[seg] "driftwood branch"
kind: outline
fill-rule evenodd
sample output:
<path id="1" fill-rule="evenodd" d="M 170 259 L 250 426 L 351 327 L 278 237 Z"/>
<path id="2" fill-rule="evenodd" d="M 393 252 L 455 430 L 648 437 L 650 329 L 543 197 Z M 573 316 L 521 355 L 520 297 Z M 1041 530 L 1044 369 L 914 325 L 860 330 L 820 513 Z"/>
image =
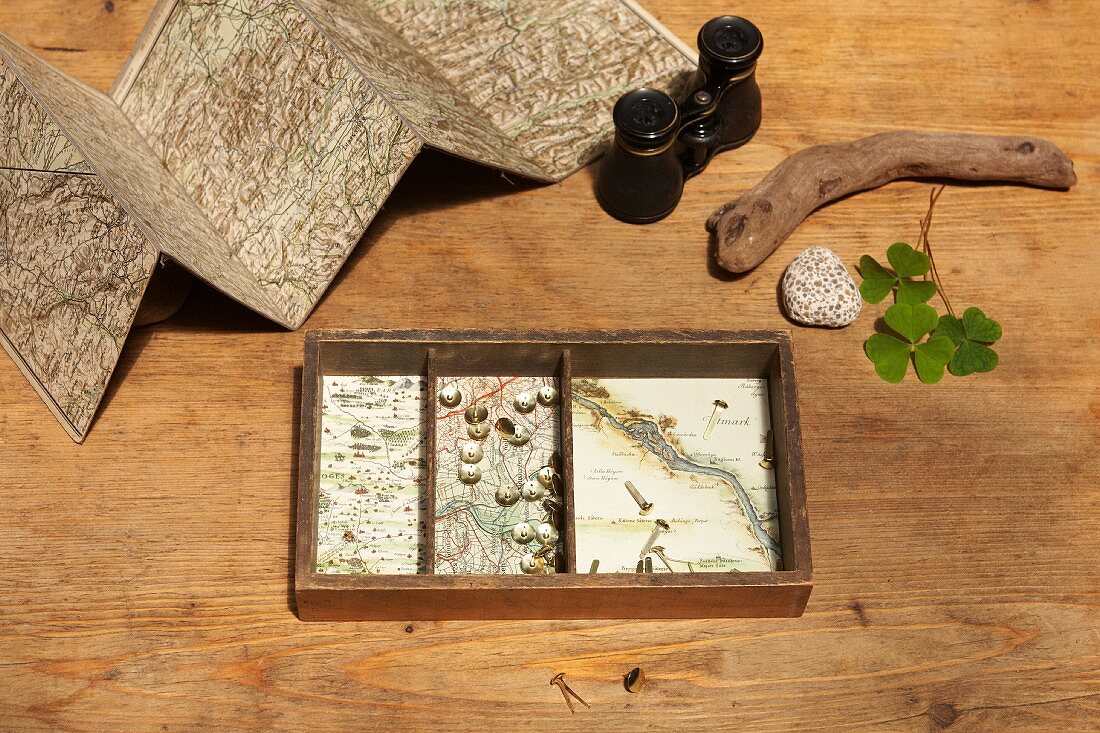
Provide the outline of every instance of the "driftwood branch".
<path id="1" fill-rule="evenodd" d="M 713 212 L 706 225 L 716 236 L 715 259 L 720 266 L 732 272 L 746 272 L 765 260 L 815 209 L 849 194 L 878 187 L 900 178 L 943 178 L 974 181 L 1000 181 L 1052 188 L 1067 188 L 1077 183 L 1072 163 L 1052 142 L 1033 137 L 899 131 L 874 135 L 849 142 L 815 146 L 799 151 L 775 167 L 764 179 L 738 199 Z"/>

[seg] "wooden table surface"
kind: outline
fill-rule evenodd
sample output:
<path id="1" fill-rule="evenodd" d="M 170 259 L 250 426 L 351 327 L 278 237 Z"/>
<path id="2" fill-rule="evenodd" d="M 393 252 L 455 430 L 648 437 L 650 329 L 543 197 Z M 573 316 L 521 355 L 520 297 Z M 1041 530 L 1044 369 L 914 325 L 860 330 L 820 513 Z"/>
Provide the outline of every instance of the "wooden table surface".
<path id="1" fill-rule="evenodd" d="M 766 120 L 756 138 L 691 182 L 679 208 L 664 223 L 638 228 L 611 221 L 593 203 L 591 168 L 558 185 L 534 186 L 434 153 L 417 161 L 307 324 L 316 327 L 641 327 L 792 328 L 800 390 L 816 589 L 800 619 L 651 622 L 302 623 L 293 614 L 291 566 L 299 381 L 304 331 L 286 332 L 203 286 L 175 317 L 133 333 L 97 422 L 83 447 L 72 443 L 9 359 L 0 359 L 0 730 L 89 731 L 690 730 L 1100 730 L 1100 509 L 1097 213 L 1100 203 L 1100 9 L 1094 0 L 865 0 L 658 4 L 648 8 L 684 40 L 707 18 L 732 10 L 758 22 L 767 40 L 759 71 Z M 776 283 L 791 256 L 809 245 L 827 244 L 850 265 L 900 239 L 914 240 L 930 186 L 909 181 L 847 199 L 816 214 L 764 265 L 739 279 L 709 269 L 704 217 L 802 146 L 902 127 L 1047 135 L 1073 157 L 1081 183 L 1068 193 L 1009 187 L 949 187 L 939 203 L 933 241 L 949 293 L 957 305 L 978 304 L 1005 326 L 997 371 L 933 385 L 881 383 L 861 349 L 882 306 L 868 306 L 858 323 L 837 332 L 793 327 L 777 310 Z M 90 84 L 106 90 L 132 46 L 154 0 L 4 0 L 0 28 Z M 548 678 L 559 670 L 593 706 L 571 716 Z M 651 680 L 641 695 L 625 693 L 620 676 L 639 664 Z"/>

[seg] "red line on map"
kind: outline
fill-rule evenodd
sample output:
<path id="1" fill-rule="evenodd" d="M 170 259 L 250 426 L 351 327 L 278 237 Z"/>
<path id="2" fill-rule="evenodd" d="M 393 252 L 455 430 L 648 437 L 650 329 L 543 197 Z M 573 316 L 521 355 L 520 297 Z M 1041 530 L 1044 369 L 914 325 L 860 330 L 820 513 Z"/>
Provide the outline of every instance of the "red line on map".
<path id="1" fill-rule="evenodd" d="M 488 398 L 494 395 L 502 392 L 505 386 L 515 381 L 519 377 L 514 377 L 504 380 L 498 377 L 498 381 L 499 385 L 497 389 L 492 390 L 474 399 L 474 403 Z M 443 420 L 450 417 L 464 413 L 464 410 L 454 410 L 441 415 L 437 415 L 437 420 Z"/>

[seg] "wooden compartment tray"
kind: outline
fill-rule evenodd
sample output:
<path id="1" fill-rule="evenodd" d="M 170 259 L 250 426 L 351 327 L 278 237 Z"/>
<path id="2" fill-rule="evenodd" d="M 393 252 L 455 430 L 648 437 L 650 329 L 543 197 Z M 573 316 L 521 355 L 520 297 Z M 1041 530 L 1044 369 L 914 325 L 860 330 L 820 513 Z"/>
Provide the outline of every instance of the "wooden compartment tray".
<path id="1" fill-rule="evenodd" d="M 788 333 L 764 331 L 670 331 L 526 332 L 414 330 L 402 331 L 323 330 L 307 333 L 303 379 L 295 574 L 297 613 L 302 620 L 404 620 L 566 618 L 675 618 L 800 616 L 813 586 L 793 357 Z M 590 572 L 577 566 L 572 395 L 574 378 L 763 379 L 766 383 L 775 488 L 778 559 L 774 570 L 735 572 Z M 435 408 L 439 375 L 450 377 L 508 375 L 556 378 L 560 389 L 560 440 L 563 492 L 562 556 L 553 575 L 435 573 L 435 484 L 437 477 Z M 343 376 L 420 375 L 426 379 L 426 449 L 423 454 L 423 560 L 417 573 L 322 573 L 317 568 L 319 485 L 321 466 L 323 378 Z"/>

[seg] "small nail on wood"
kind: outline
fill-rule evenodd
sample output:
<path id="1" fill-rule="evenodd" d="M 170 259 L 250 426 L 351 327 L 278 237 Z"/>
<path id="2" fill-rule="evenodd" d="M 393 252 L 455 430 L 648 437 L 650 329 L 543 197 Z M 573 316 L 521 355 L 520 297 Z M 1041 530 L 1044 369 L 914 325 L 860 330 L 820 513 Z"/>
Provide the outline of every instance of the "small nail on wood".
<path id="1" fill-rule="evenodd" d="M 565 683 L 564 678 L 564 673 L 558 673 L 550 681 L 550 686 L 556 686 L 560 689 L 569 709 L 570 713 L 575 713 L 575 709 L 571 698 L 574 698 L 586 707 L 590 709 L 590 705 Z"/>

